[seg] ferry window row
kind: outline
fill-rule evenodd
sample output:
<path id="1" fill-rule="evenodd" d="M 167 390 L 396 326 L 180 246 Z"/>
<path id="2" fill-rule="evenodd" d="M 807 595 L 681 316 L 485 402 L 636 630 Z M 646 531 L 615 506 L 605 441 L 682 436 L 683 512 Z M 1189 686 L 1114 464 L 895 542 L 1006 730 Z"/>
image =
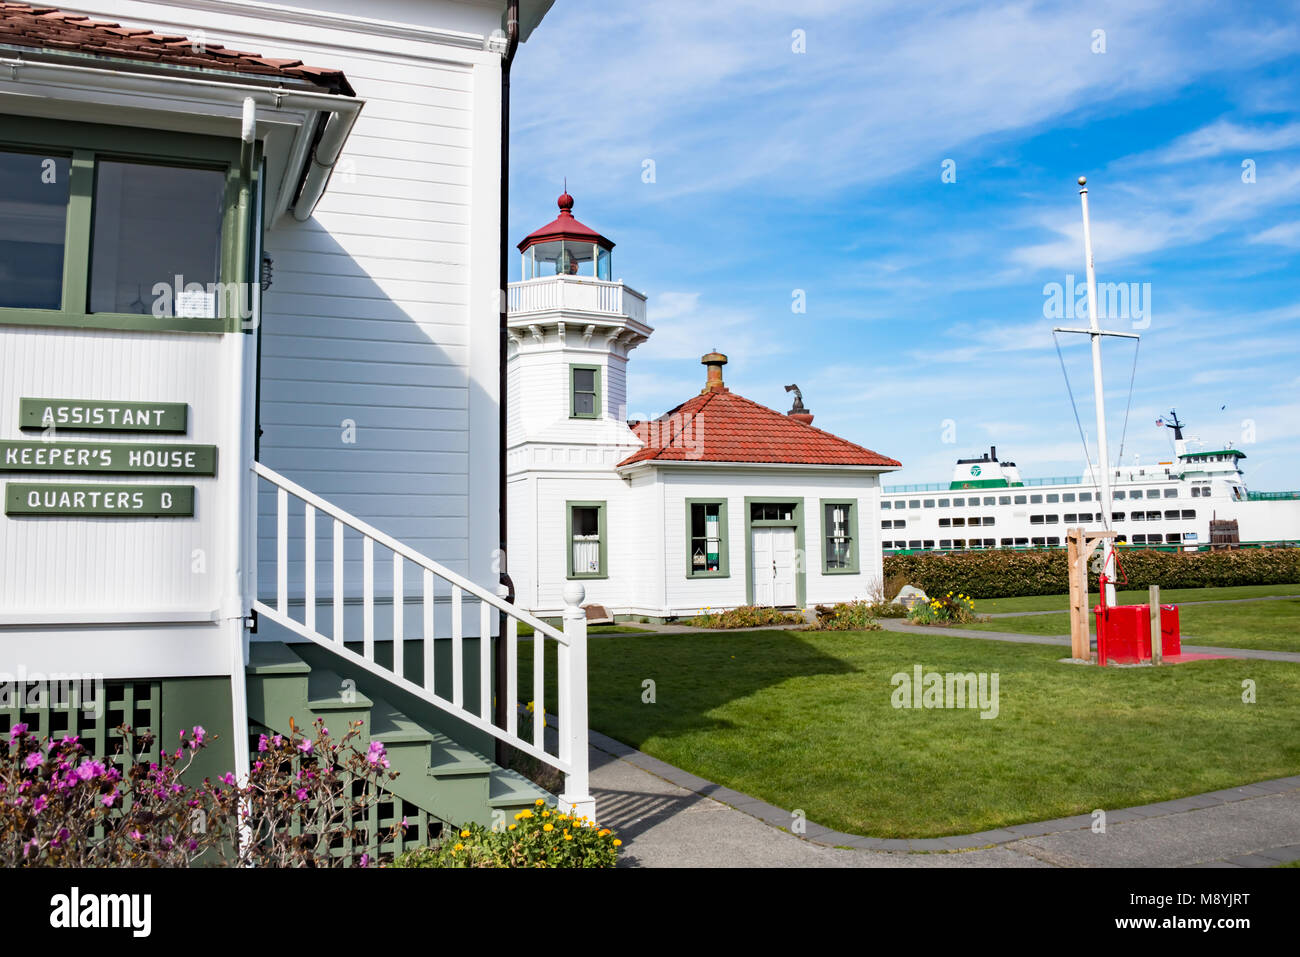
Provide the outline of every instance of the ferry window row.
<path id="1" fill-rule="evenodd" d="M 938 550 L 963 550 L 988 548 L 1059 547 L 1063 543 L 1059 536 L 1044 536 L 991 539 L 942 539 L 937 542 Z M 1197 533 L 1171 533 L 1134 534 L 1130 543 L 1136 545 L 1184 544 L 1197 541 Z M 936 540 L 886 540 L 881 543 L 884 550 L 919 550 L 936 548 Z M 1116 540 L 1118 544 L 1128 544 L 1130 539 L 1121 534 Z"/>
<path id="2" fill-rule="evenodd" d="M 1093 492 L 1065 493 L 1030 493 L 994 496 L 975 496 L 950 498 L 882 500 L 882 509 L 954 508 L 975 506 L 1072 503 L 1093 501 Z M 1115 490 L 1112 495 L 1115 500 L 1177 498 L 1179 494 L 1177 487 L 1159 489 Z M 1193 488 L 1192 495 L 1196 497 L 1209 494 L 1209 490 Z"/>
<path id="3" fill-rule="evenodd" d="M 980 506 L 1038 504 L 1047 503 L 1051 504 L 1058 503 L 1089 502 L 1093 500 L 1093 492 L 1069 493 L 1046 493 L 957 497 L 953 498 L 882 500 L 881 507 L 886 510 L 892 509 L 899 510 L 925 508 L 956 508 Z"/>
<path id="4" fill-rule="evenodd" d="M 1167 520 L 1171 521 L 1184 520 L 1195 520 L 1197 512 L 1193 509 L 1175 510 L 1171 509 L 1163 512 L 1157 511 L 1135 511 L 1128 513 L 1127 518 L 1132 521 L 1152 521 Z M 1126 517 L 1125 512 L 1116 512 L 1112 514 L 1112 521 L 1124 521 Z"/>

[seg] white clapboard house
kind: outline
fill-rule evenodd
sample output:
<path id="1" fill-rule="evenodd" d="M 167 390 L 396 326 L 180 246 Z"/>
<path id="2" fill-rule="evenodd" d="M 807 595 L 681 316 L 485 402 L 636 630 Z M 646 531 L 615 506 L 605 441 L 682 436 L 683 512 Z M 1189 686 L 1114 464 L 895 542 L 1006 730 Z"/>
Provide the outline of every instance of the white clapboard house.
<path id="1" fill-rule="evenodd" d="M 567 192 L 559 198 L 559 216 L 521 241 L 521 278 L 509 286 L 508 445 L 510 567 L 520 604 L 541 616 L 558 616 L 565 608 L 565 583 L 582 582 L 589 602 L 617 618 L 669 619 L 749 604 L 794 608 L 871 597 L 882 582 L 880 527 L 880 476 L 901 463 L 815 427 L 797 389 L 794 407 L 785 415 L 728 390 L 721 371 L 728 357 L 715 352 L 702 356 L 708 372 L 700 392 L 655 421 L 628 422 L 626 377 L 630 351 L 650 337 L 645 296 L 612 277 L 613 243 L 572 216 L 573 199 Z"/>
<path id="2" fill-rule="evenodd" d="M 85 0 L 63 10 L 0 1 L 0 464 L 5 506 L 0 528 L 0 731 L 21 720 L 44 732 L 78 732 L 110 751 L 118 723 L 151 728 L 168 740 L 197 723 L 220 736 L 202 772 L 247 769 L 249 733 L 361 719 L 368 737 L 384 740 L 401 771 L 383 821 L 409 818 L 408 841 L 432 837 L 444 821 L 495 820 L 493 812 L 533 803 L 540 789 L 496 763 L 523 752 L 564 773 L 563 802 L 591 810 L 586 777 L 586 652 L 581 589 L 554 583 L 573 611 L 564 629 L 547 626 L 499 598 L 503 140 L 509 61 L 549 8 L 552 0 L 278 0 Z M 558 744 L 527 724 L 514 702 L 537 699 L 558 719 Z M 102 688 L 99 708 L 42 683 L 54 675 Z M 562 697 L 545 701 L 538 661 L 554 642 Z M 517 642 L 520 619 L 536 628 L 536 641 Z"/>

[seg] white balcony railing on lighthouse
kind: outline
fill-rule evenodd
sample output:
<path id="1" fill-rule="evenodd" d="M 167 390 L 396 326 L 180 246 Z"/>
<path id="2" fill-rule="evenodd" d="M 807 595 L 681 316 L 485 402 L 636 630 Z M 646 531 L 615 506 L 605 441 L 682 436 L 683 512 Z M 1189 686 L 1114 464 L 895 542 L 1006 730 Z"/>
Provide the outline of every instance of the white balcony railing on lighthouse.
<path id="1" fill-rule="evenodd" d="M 275 491 L 274 596 L 252 603 L 258 614 L 496 738 L 558 769 L 566 776 L 561 805 L 591 819 L 596 815 L 588 784 L 587 631 L 582 588 L 566 587 L 563 632 L 324 500 L 262 464 L 252 464 L 253 473 Z M 478 603 L 478 635 L 490 637 L 496 613 L 504 613 L 507 666 L 505 678 L 506 727 L 493 721 L 492 640 L 478 640 L 479 686 L 475 710 L 466 705 L 464 604 Z M 405 654 L 391 653 L 391 666 L 376 660 L 376 549 L 392 563 L 392 641 L 395 649 L 420 642 L 423 666 L 419 682 L 406 674 Z M 520 736 L 518 726 L 518 626 L 521 621 L 533 628 L 531 694 L 536 716 L 530 740 Z M 360 537 L 362 563 L 360 634 L 346 633 L 345 535 L 355 554 L 355 538 Z M 546 644 L 555 644 L 558 728 L 558 755 L 546 750 L 544 733 Z M 435 692 L 435 641 L 451 641 L 450 698 Z M 318 595 L 318 522 L 328 520 L 332 555 L 324 594 Z M 450 626 L 445 635 L 435 635 L 435 606 L 440 592 L 450 604 Z M 407 635 L 406 602 L 420 604 L 418 636 Z M 421 588 L 414 599 L 406 597 L 407 564 L 414 566 Z M 318 607 L 328 609 L 329 635 L 318 629 Z"/>
<path id="2" fill-rule="evenodd" d="M 646 319 L 645 296 L 622 283 L 595 279 L 588 277 L 554 276 L 511 283 L 508 292 L 508 307 L 511 314 L 528 313 L 555 310 L 615 314 L 643 323 Z"/>

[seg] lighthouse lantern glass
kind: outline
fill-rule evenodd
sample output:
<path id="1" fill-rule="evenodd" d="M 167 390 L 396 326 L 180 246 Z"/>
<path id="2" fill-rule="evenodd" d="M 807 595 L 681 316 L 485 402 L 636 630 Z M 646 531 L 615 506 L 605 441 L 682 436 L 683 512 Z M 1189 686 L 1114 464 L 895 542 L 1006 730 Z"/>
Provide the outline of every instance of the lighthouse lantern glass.
<path id="1" fill-rule="evenodd" d="M 533 245 L 526 250 L 524 256 L 525 279 L 543 278 L 558 275 L 596 277 L 598 270 L 598 255 L 601 264 L 600 269 L 604 274 L 600 278 L 609 278 L 609 252 L 592 243 L 569 240 L 554 240 Z"/>

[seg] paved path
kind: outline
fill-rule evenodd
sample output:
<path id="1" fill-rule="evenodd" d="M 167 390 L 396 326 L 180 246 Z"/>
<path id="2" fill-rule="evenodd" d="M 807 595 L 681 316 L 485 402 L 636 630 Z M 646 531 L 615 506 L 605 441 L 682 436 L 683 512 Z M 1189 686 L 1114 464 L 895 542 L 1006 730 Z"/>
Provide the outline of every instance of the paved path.
<path id="1" fill-rule="evenodd" d="M 881 619 L 880 623 L 884 629 L 898 632 L 991 640 L 1018 643 L 1060 645 L 1068 647 L 1070 643 L 1070 635 L 1050 636 L 909 624 L 901 619 Z M 1240 648 L 1229 648 L 1181 644 L 1181 650 L 1185 653 L 1220 655 L 1228 657 L 1284 661 L 1300 663 L 1300 652 L 1289 652 Z"/>
<path id="2" fill-rule="evenodd" d="M 1185 601 L 1173 603 L 1180 605 L 1222 604 L 1295 599 L 1300 597 L 1300 595 L 1278 595 L 1276 596 L 1261 596 L 1246 598 L 1230 599 Z M 1046 609 L 1048 610 L 989 613 L 988 617 L 999 618 L 1021 617 L 1045 614 L 1067 614 L 1069 609 Z"/>
<path id="3" fill-rule="evenodd" d="M 676 867 L 892 867 L 1269 866 L 1300 858 L 1300 776 L 1135 808 L 1108 811 L 1105 833 L 1093 833 L 1091 814 L 951 838 L 914 841 L 888 841 L 842 834 L 808 821 L 803 837 L 788 833 L 794 819 L 792 813 L 696 777 L 594 731 L 590 737 L 591 783 L 600 822 L 617 830 L 624 844 L 621 866 Z"/>

